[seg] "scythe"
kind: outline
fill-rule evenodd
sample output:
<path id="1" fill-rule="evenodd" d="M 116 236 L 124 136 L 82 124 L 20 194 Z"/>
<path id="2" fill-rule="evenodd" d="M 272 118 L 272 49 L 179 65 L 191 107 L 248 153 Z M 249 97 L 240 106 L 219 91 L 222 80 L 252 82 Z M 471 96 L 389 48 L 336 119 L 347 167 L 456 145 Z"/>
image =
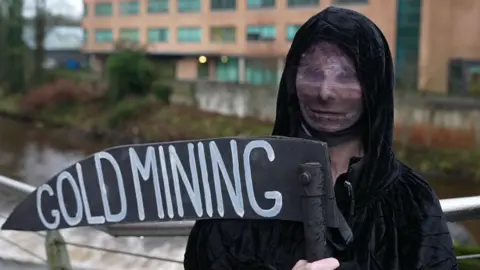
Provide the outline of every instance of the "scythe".
<path id="1" fill-rule="evenodd" d="M 308 261 L 312 261 L 332 256 L 335 249 L 342 249 L 352 241 L 352 233 L 336 204 L 326 143 L 295 138 L 269 137 L 236 138 L 235 137 L 119 146 L 100 151 L 64 169 L 38 188 L 16 207 L 3 225 L 2 230 L 36 231 L 53 230 L 76 227 L 159 221 L 214 219 L 276 219 L 303 222 Z"/>

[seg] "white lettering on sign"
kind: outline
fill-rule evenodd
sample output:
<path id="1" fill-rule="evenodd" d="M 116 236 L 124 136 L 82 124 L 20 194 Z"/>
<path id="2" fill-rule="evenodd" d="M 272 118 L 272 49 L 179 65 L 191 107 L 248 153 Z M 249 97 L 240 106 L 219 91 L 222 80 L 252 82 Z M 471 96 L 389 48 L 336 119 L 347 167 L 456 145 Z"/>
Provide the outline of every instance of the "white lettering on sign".
<path id="1" fill-rule="evenodd" d="M 197 145 L 198 149 L 198 155 L 200 163 L 201 176 L 202 180 L 206 210 L 207 213 L 209 217 L 213 217 L 213 211 L 212 200 L 209 182 L 207 166 L 206 159 L 205 150 L 203 145 L 200 141 Z"/>
<path id="2" fill-rule="evenodd" d="M 87 223 L 91 225 L 104 224 L 105 222 L 105 217 L 103 216 L 92 216 L 90 208 L 90 205 L 88 200 L 87 193 L 84 181 L 82 167 L 78 162 L 75 166 L 76 167 L 77 175 L 81 192 L 81 194 L 82 200 L 84 205 L 85 215 L 87 219 Z"/>
<path id="3" fill-rule="evenodd" d="M 36 197 L 36 202 L 37 212 L 41 221 L 45 228 L 52 230 L 56 229 L 59 226 L 60 222 L 60 214 L 59 210 L 55 209 L 51 209 L 50 213 L 54 220 L 50 222 L 45 218 L 44 213 L 42 209 L 42 196 L 44 192 L 47 192 L 49 196 L 54 196 L 55 194 L 52 188 L 48 185 L 46 184 L 42 184 L 44 185 L 39 186 L 37 190 Z"/>
<path id="4" fill-rule="evenodd" d="M 75 215 L 73 217 L 68 214 L 67 206 L 63 203 L 59 204 L 60 211 L 65 220 L 67 224 L 71 226 L 75 226 L 79 224 L 83 217 L 83 208 L 82 199 L 79 188 L 72 175 L 68 171 L 64 171 L 58 175 L 57 179 L 56 186 L 58 201 L 61 202 L 65 201 L 63 193 L 64 188 L 63 187 L 63 183 L 67 180 L 71 187 L 73 191 L 75 199 L 76 211 Z"/>
<path id="5" fill-rule="evenodd" d="M 117 162 L 113 156 L 109 153 L 105 152 L 99 152 L 94 155 L 95 164 L 98 180 L 99 183 L 104 210 L 105 218 L 107 222 L 120 222 L 126 217 L 127 213 L 127 204 L 126 193 L 123 180 L 122 174 L 119 166 Z M 101 161 L 103 159 L 109 161 L 114 170 L 117 182 L 119 188 L 120 202 L 120 212 L 115 214 L 112 213 L 110 207 L 108 197 L 108 189 L 105 183 L 103 171 Z M 61 203 L 61 201 L 58 202 Z"/>
<path id="6" fill-rule="evenodd" d="M 200 218 L 203 214 L 201 196 L 199 183 L 196 168 L 196 163 L 195 156 L 193 150 L 193 143 L 188 144 L 189 161 L 191 173 L 192 181 L 190 181 L 177 153 L 174 146 L 171 145 L 169 146 L 170 162 L 174 185 L 176 199 L 177 205 L 177 212 L 179 217 L 184 217 L 184 213 L 182 197 L 180 186 L 179 177 L 181 178 L 190 199 L 197 215 Z M 193 182 L 193 187 L 191 183 L 191 182 Z"/>
<path id="7" fill-rule="evenodd" d="M 164 212 L 163 205 L 162 196 L 160 188 L 160 182 L 158 174 L 157 164 L 154 147 L 149 146 L 146 151 L 145 164 L 142 164 L 134 148 L 129 148 L 129 153 L 131 165 L 132 174 L 133 178 L 138 211 L 138 217 L 142 222 L 145 218 L 145 214 L 143 200 L 143 195 L 141 189 L 141 185 L 138 173 L 142 176 L 143 181 L 148 181 L 152 174 L 157 210 L 157 214 L 160 219 L 163 219 L 165 215 Z"/>
<path id="8" fill-rule="evenodd" d="M 232 157 L 233 172 L 235 184 L 235 188 L 233 187 L 232 182 L 219 150 L 215 142 L 210 142 L 209 144 L 211 156 L 213 171 L 213 177 L 215 186 L 215 190 L 217 202 L 217 209 L 218 213 L 222 218 L 224 215 L 224 204 L 221 190 L 220 171 L 225 183 L 232 204 L 235 211 L 239 217 L 243 217 L 244 213 L 243 197 L 241 191 L 241 180 L 240 178 L 237 145 L 233 139 L 230 144 L 231 145 Z"/>
<path id="9" fill-rule="evenodd" d="M 224 218 L 227 204 L 234 210 L 236 216 L 245 217 L 245 203 L 248 203 L 255 213 L 262 217 L 271 218 L 279 214 L 282 209 L 283 198 L 281 192 L 272 190 L 264 193 L 265 199 L 274 201 L 270 208 L 262 208 L 256 198 L 251 164 L 252 152 L 261 149 L 265 151 L 269 162 L 275 161 L 275 152 L 270 143 L 264 140 L 250 141 L 243 150 L 243 155 L 239 155 L 237 140 L 230 140 L 229 153 L 222 153 L 215 140 L 208 142 L 208 146 L 202 142 L 186 144 L 186 150 L 183 146 L 165 145 L 147 147 L 141 156 L 135 147 L 128 148 L 128 157 L 130 170 L 121 167 L 113 155 L 107 152 L 96 153 L 93 157 L 97 186 L 91 183 L 95 179 L 88 179 L 90 183 L 86 186 L 82 165 L 77 163 L 73 174 L 64 170 L 57 176 L 54 187 L 49 184 L 40 185 L 36 193 L 36 203 L 38 215 L 44 227 L 52 230 L 57 228 L 63 222 L 72 227 L 79 225 L 96 225 L 108 223 L 118 223 L 133 215 L 127 211 L 134 211 L 129 205 L 135 205 L 135 221 L 163 219 L 181 219 L 185 217 L 185 205 L 190 206 L 196 218 L 214 217 L 216 215 Z M 97 188 L 101 197 L 103 215 L 93 216 L 91 212 L 88 189 Z M 149 209 L 156 208 L 156 217 L 147 217 L 144 193 L 148 189 L 153 189 L 155 203 L 148 205 Z M 112 194 L 106 182 L 104 170 L 108 167 L 114 172 L 108 175 L 116 179 L 107 179 L 109 184 L 118 187 L 118 194 Z M 125 181 L 132 181 L 133 190 L 127 190 Z M 74 198 L 66 198 L 66 190 L 72 190 L 68 194 Z M 214 199 L 217 207 L 215 214 L 213 207 Z M 112 202 L 112 198 L 118 198 L 119 202 Z M 52 203 L 51 197 L 56 197 L 56 201 Z M 119 152 L 124 160 L 124 153 Z"/>
<path id="10" fill-rule="evenodd" d="M 249 201 L 254 211 L 259 215 L 265 217 L 273 217 L 279 214 L 281 210 L 283 205 L 282 194 L 277 191 L 266 191 L 264 195 L 266 199 L 270 199 L 275 201 L 273 207 L 266 210 L 261 208 L 255 198 L 254 191 L 252 175 L 251 171 L 250 156 L 252 151 L 256 148 L 263 148 L 267 153 L 269 161 L 273 161 L 275 158 L 275 153 L 271 145 L 267 142 L 263 140 L 259 140 L 257 141 L 253 141 L 247 144 L 245 148 L 243 157 L 244 159 L 244 164 L 246 185 Z"/>

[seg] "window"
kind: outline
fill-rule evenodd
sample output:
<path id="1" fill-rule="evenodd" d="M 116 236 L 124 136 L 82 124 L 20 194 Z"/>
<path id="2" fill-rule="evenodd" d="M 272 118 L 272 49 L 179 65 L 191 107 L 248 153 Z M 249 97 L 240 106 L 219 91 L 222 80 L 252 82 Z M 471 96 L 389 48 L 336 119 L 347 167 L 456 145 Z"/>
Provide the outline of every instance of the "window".
<path id="1" fill-rule="evenodd" d="M 155 28 L 153 29 L 148 29 L 148 42 L 151 43 L 157 43 L 168 42 L 169 38 L 169 32 L 167 28 Z"/>
<path id="2" fill-rule="evenodd" d="M 247 8 L 250 9 L 271 8 L 275 7 L 275 0 L 248 0 L 247 3 Z"/>
<path id="3" fill-rule="evenodd" d="M 131 41 L 138 42 L 139 40 L 139 31 L 138 29 L 128 28 L 123 28 L 125 29 L 120 29 L 120 33 L 119 36 L 121 40 Z"/>
<path id="4" fill-rule="evenodd" d="M 88 15 L 88 11 L 89 5 L 85 3 L 84 3 L 83 7 L 84 5 L 83 13 L 83 17 L 87 17 Z"/>
<path id="5" fill-rule="evenodd" d="M 236 58 L 224 56 L 219 59 L 216 59 L 215 64 L 215 78 L 217 81 L 226 82 L 238 82 L 239 78 L 239 70 L 238 59 Z"/>
<path id="6" fill-rule="evenodd" d="M 204 62 L 206 63 L 198 63 L 197 68 L 197 78 L 202 79 L 208 79 L 209 77 L 209 66 L 208 62 Z"/>
<path id="7" fill-rule="evenodd" d="M 420 14 L 411 13 L 407 14 L 409 13 L 405 14 L 401 17 L 397 18 L 397 23 L 401 24 L 402 26 L 409 27 L 411 28 L 420 23 L 419 18 L 420 20 Z"/>
<path id="8" fill-rule="evenodd" d="M 113 40 L 113 33 L 111 29 L 96 29 L 95 32 L 95 41 L 98 43 L 103 43 L 112 42 Z"/>
<path id="9" fill-rule="evenodd" d="M 368 0 L 334 0 L 333 3 L 336 4 L 366 4 L 370 1 Z"/>
<path id="10" fill-rule="evenodd" d="M 214 10 L 232 10 L 236 9 L 236 0 L 211 0 L 211 9 Z"/>
<path id="11" fill-rule="evenodd" d="M 120 11 L 121 15 L 136 15 L 138 14 L 140 9 L 140 5 L 138 1 L 125 1 L 120 3 Z"/>
<path id="12" fill-rule="evenodd" d="M 471 93 L 473 93 L 477 95 L 480 94 L 480 64 L 479 66 L 477 62 L 477 65 L 472 64 L 466 67 L 467 79 L 467 90 Z"/>
<path id="13" fill-rule="evenodd" d="M 422 6 L 421 1 L 399 0 L 397 4 L 396 54 L 395 58 L 396 80 L 396 85 L 398 89 L 415 89 L 418 85 L 418 69 L 420 41 L 420 28 Z"/>
<path id="14" fill-rule="evenodd" d="M 236 39 L 236 31 L 235 27 L 212 27 L 210 33 L 210 38 L 212 42 L 227 43 L 234 43 Z"/>
<path id="15" fill-rule="evenodd" d="M 88 42 L 89 37 L 89 33 L 87 29 L 84 28 L 83 31 L 83 41 L 84 43 Z"/>
<path id="16" fill-rule="evenodd" d="M 466 90 L 464 79 L 464 64 L 462 60 L 451 60 L 449 65 L 448 82 L 448 91 L 451 92 L 465 92 Z"/>
<path id="17" fill-rule="evenodd" d="M 480 61 L 462 60 L 458 59 L 450 60 L 449 66 L 448 77 L 448 91 L 452 93 L 463 94 L 472 93 L 476 95 L 480 94 Z"/>
<path id="18" fill-rule="evenodd" d="M 247 29 L 247 40 L 252 41 L 274 41 L 276 37 L 276 27 L 272 25 L 266 25 L 264 26 L 248 26 Z"/>
<path id="19" fill-rule="evenodd" d="M 286 32 L 286 37 L 287 41 L 291 41 L 293 40 L 296 33 L 301 26 L 300 24 L 296 25 L 287 25 Z"/>
<path id="20" fill-rule="evenodd" d="M 197 43 L 201 41 L 201 29 L 198 27 L 182 27 L 178 28 L 177 38 L 180 43 Z"/>
<path id="21" fill-rule="evenodd" d="M 169 6 L 169 0 L 148 0 L 148 13 L 163 13 L 168 12 Z"/>
<path id="22" fill-rule="evenodd" d="M 288 7 L 307 7 L 318 6 L 319 4 L 319 0 L 288 0 Z"/>
<path id="23" fill-rule="evenodd" d="M 113 15 L 113 8 L 111 3 L 96 3 L 95 6 L 95 16 L 109 16 Z"/>
<path id="24" fill-rule="evenodd" d="M 277 76 L 277 59 L 247 59 L 245 62 L 245 82 L 248 83 L 258 85 L 273 84 L 277 84 L 278 81 Z"/>
<path id="25" fill-rule="evenodd" d="M 178 4 L 177 2 L 179 12 L 199 12 L 201 9 L 201 0 L 178 0 Z"/>

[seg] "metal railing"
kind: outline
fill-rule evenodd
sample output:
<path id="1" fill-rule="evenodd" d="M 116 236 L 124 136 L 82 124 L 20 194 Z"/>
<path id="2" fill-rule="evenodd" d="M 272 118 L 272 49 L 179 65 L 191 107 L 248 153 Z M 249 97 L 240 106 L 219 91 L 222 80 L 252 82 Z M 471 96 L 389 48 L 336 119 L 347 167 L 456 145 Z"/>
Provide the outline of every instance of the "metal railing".
<path id="1" fill-rule="evenodd" d="M 18 248 L 28 255 L 34 257 L 47 264 L 50 270 L 73 270 L 69 257 L 66 245 L 71 246 L 99 251 L 103 252 L 121 254 L 121 255 L 137 257 L 152 260 L 156 260 L 173 263 L 182 264 L 184 263 L 178 260 L 143 254 L 114 249 L 111 249 L 78 243 L 66 241 L 60 233 L 59 231 L 49 231 L 45 233 L 37 232 L 31 232 L 39 237 L 43 238 L 45 242 L 46 252 L 46 259 L 43 258 L 24 247 L 0 235 L 0 241 L 4 241 Z M 27 195 L 35 191 L 35 187 L 15 180 L 4 176 L 0 175 L 0 188 L 5 187 L 18 192 L 24 195 Z M 93 229 L 97 229 L 108 233 L 104 227 L 93 227 Z M 6 218 L 8 217 L 0 213 L 0 217 L 7 219 Z"/>
<path id="2" fill-rule="evenodd" d="M 10 178 L 0 175 L 0 186 L 5 186 L 10 188 L 16 191 L 18 191 L 25 194 L 29 194 L 35 191 L 36 187 L 32 186 L 27 184 Z"/>

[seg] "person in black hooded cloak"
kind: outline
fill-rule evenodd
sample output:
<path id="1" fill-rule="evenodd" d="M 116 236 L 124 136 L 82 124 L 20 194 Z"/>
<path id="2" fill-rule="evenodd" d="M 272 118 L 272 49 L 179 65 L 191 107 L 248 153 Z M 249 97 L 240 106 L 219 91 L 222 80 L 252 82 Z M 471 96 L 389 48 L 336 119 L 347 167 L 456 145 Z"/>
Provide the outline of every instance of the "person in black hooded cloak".
<path id="1" fill-rule="evenodd" d="M 353 240 L 345 249 L 336 251 L 334 256 L 340 263 L 339 269 L 382 269 L 386 270 L 443 269 L 458 269 L 453 245 L 439 201 L 431 187 L 415 172 L 396 158 L 392 148 L 394 112 L 394 69 L 390 50 L 384 35 L 374 23 L 363 15 L 351 10 L 334 7 L 329 7 L 309 19 L 297 32 L 288 54 L 278 93 L 276 119 L 272 135 L 306 138 L 328 142 L 334 179 L 337 205 L 353 232 Z M 272 220 L 198 220 L 191 231 L 186 250 L 184 264 L 186 270 L 267 269 L 283 270 L 298 269 L 333 269 L 337 267 L 306 265 L 303 223 Z"/>

